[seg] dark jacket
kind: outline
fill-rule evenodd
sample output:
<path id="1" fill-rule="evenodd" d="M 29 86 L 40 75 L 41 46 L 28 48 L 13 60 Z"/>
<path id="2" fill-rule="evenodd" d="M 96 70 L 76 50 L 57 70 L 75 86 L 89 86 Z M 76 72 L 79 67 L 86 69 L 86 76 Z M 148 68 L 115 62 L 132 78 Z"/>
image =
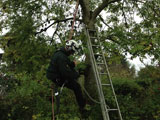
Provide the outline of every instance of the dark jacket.
<path id="1" fill-rule="evenodd" d="M 79 76 L 78 72 L 76 72 L 74 68 L 75 66 L 74 62 L 70 61 L 69 57 L 68 59 L 69 54 L 67 52 L 64 47 L 54 53 L 51 59 L 50 65 L 49 66 L 47 70 L 47 78 L 52 80 L 53 81 L 57 79 L 57 78 L 65 81 L 66 80 L 71 81 L 77 79 Z"/>

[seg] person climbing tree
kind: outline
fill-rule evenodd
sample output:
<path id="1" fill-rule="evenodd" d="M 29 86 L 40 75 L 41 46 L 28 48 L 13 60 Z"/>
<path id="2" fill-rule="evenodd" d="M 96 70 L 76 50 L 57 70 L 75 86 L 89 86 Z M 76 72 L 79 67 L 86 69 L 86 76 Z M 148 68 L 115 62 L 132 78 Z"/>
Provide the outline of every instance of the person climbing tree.
<path id="1" fill-rule="evenodd" d="M 83 114 L 85 110 L 84 108 L 86 104 L 86 101 L 82 94 L 81 86 L 80 85 L 77 81 L 78 77 L 80 76 L 78 72 L 75 69 L 75 62 L 72 61 L 68 58 L 69 56 L 74 54 L 79 48 L 79 44 L 74 40 L 69 40 L 64 47 L 61 48 L 54 53 L 51 59 L 51 61 L 47 70 L 47 77 L 48 79 L 53 81 L 57 86 L 61 87 L 63 85 L 68 88 L 74 91 L 74 93 L 76 97 L 77 102 L 79 106 L 81 114 L 82 112 Z"/>

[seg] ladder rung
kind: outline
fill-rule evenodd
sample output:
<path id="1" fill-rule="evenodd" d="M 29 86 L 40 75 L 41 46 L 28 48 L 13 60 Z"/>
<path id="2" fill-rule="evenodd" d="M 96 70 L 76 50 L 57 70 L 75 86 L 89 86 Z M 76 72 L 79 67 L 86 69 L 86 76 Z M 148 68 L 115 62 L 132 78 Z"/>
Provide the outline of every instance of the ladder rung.
<path id="1" fill-rule="evenodd" d="M 108 111 L 117 111 L 119 109 L 108 109 Z"/>
<path id="2" fill-rule="evenodd" d="M 90 29 L 87 30 L 90 31 L 96 32 L 96 30 Z"/>
<path id="3" fill-rule="evenodd" d="M 112 84 L 100 84 L 103 86 L 110 86 Z"/>
<path id="4" fill-rule="evenodd" d="M 95 53 L 95 54 L 93 55 L 102 56 L 104 55 Z"/>
<path id="5" fill-rule="evenodd" d="M 100 45 L 91 45 L 94 47 L 100 47 Z"/>
<path id="6" fill-rule="evenodd" d="M 105 65 L 105 63 L 97 63 L 97 65 Z"/>
<path id="7" fill-rule="evenodd" d="M 104 52 L 102 46 L 103 48 L 103 43 L 101 46 L 101 42 L 102 42 L 99 38 L 98 31 L 94 29 L 87 29 L 86 27 L 86 32 L 88 39 L 87 44 L 89 51 L 91 55 L 91 57 L 93 57 L 92 61 L 93 67 L 96 70 L 94 71 L 98 73 L 96 74 L 97 78 L 97 82 L 100 84 L 97 84 L 98 88 L 98 93 L 99 93 L 101 97 L 100 96 L 100 101 L 102 101 L 101 106 L 101 108 L 102 112 L 106 112 L 106 116 L 105 114 L 103 114 L 103 118 L 105 119 L 108 118 L 109 120 L 108 112 L 114 112 L 114 111 L 118 113 L 120 118 L 120 120 L 122 120 L 122 118 L 119 107 L 116 96 L 114 92 L 114 88 L 113 88 L 109 73 L 108 69 L 107 68 L 107 63 L 105 61 L 105 57 Z M 113 107 L 113 109 L 108 106 L 107 105 L 105 101 L 104 92 L 103 94 L 104 90 L 103 88 L 105 87 L 109 88 L 110 86 L 114 94 L 113 96 L 115 101 L 116 101 L 117 107 Z M 109 78 L 109 82 L 104 82 L 101 83 L 101 77 L 104 77 L 102 76 L 106 77 L 107 81 L 108 81 Z M 105 68 L 102 67 L 104 66 Z"/>
<path id="8" fill-rule="evenodd" d="M 90 37 L 90 39 L 97 39 L 97 37 Z"/>
<path id="9" fill-rule="evenodd" d="M 102 75 L 107 75 L 107 73 L 98 73 Z"/>

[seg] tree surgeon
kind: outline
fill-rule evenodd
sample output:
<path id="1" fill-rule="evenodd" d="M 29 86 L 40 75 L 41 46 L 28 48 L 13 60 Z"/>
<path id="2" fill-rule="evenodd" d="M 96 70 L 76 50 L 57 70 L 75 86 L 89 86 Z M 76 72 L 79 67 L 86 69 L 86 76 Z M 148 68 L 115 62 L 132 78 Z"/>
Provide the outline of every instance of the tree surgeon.
<path id="1" fill-rule="evenodd" d="M 61 87 L 63 85 L 68 88 L 74 91 L 75 96 L 80 109 L 80 112 L 84 113 L 84 111 L 87 111 L 84 108 L 86 104 L 86 100 L 84 98 L 82 94 L 81 86 L 80 85 L 77 81 L 78 77 L 80 76 L 78 72 L 75 69 L 75 62 L 71 61 L 68 57 L 78 51 L 79 47 L 79 45 L 76 41 L 72 40 L 68 40 L 70 41 L 66 42 L 66 45 L 55 52 L 52 57 L 51 60 L 50 64 L 47 70 L 47 77 L 48 79 L 53 81 L 57 86 Z"/>

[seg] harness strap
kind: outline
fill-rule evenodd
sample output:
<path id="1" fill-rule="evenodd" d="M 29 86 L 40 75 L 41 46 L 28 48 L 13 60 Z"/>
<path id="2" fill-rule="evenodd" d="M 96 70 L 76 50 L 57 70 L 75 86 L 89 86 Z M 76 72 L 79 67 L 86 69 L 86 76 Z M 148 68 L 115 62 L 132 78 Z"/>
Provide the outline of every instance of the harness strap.
<path id="1" fill-rule="evenodd" d="M 64 87 L 67 82 L 66 80 L 61 87 L 60 91 L 58 91 L 58 85 L 55 85 L 54 89 L 54 93 L 52 88 L 52 112 L 53 116 L 52 114 L 53 118 L 56 118 L 55 117 L 54 112 L 54 104 L 53 106 L 54 103 L 53 98 L 54 100 L 54 96 L 55 94 L 56 104 L 56 113 L 55 114 L 58 115 L 59 114 L 60 102 L 60 95 L 62 92 Z M 55 81 L 58 83 L 58 80 Z M 54 119 L 53 119 L 53 120 L 54 120 Z"/>
<path id="2" fill-rule="evenodd" d="M 53 96 L 54 92 L 53 87 L 52 89 L 52 119 L 55 120 L 54 117 L 55 119 L 54 112 L 54 94 Z"/>

